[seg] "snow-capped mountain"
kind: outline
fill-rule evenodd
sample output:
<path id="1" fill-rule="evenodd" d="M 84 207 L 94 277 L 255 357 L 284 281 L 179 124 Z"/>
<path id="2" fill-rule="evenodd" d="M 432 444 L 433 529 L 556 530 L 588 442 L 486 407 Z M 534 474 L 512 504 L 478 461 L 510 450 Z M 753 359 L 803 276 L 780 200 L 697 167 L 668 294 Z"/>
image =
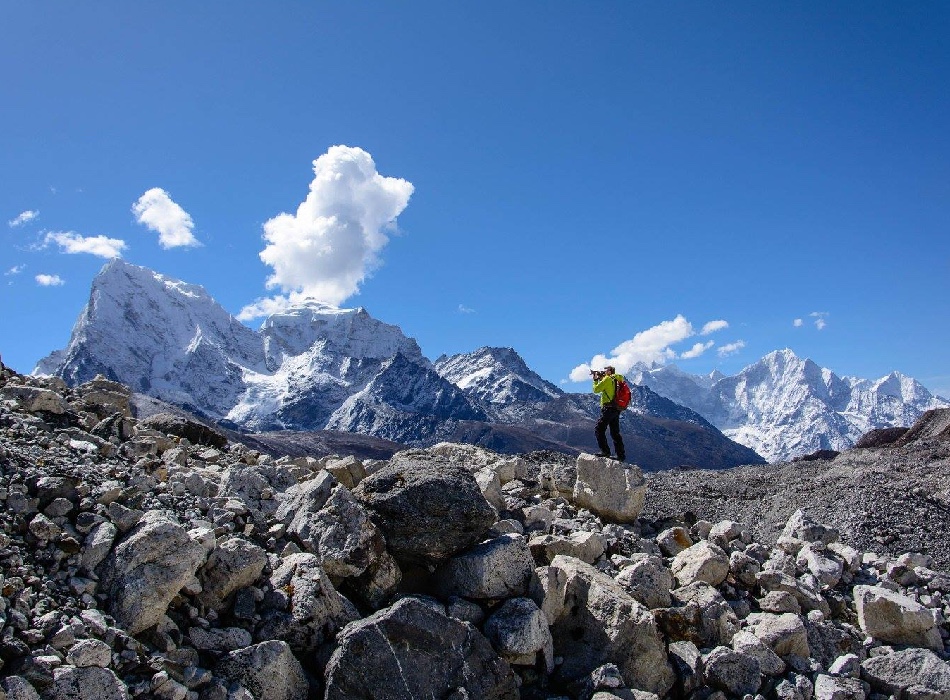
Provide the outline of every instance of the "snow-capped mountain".
<path id="1" fill-rule="evenodd" d="M 74 385 L 102 374 L 146 394 L 234 428 L 253 431 L 294 430 L 299 431 L 332 430 L 370 435 L 408 445 L 430 445 L 441 440 L 470 442 L 510 453 L 537 449 L 596 450 L 592 429 L 599 409 L 593 394 L 568 394 L 535 374 L 511 348 L 487 348 L 430 362 L 414 341 L 396 327 L 373 318 L 363 309 L 341 309 L 309 300 L 268 318 L 257 332 L 240 324 L 203 289 L 118 260 L 107 264 L 93 282 L 89 302 L 77 321 L 68 346 L 39 362 L 35 374 L 58 374 Z M 759 462 L 762 457 L 727 438 L 695 412 L 639 386 L 623 419 L 629 453 L 646 469 L 684 465 L 718 467 Z"/>
<path id="2" fill-rule="evenodd" d="M 536 405 L 560 397 L 564 392 L 532 371 L 517 352 L 510 348 L 484 347 L 470 353 L 439 357 L 434 364 L 435 371 L 464 391 L 486 409 L 493 419 L 509 421 L 521 419 L 530 414 Z"/>
<path id="3" fill-rule="evenodd" d="M 896 372 L 877 380 L 841 377 L 809 360 L 799 358 L 789 349 L 772 352 L 732 377 L 717 373 L 705 376 L 687 374 L 674 365 L 656 366 L 637 365 L 627 374 L 630 380 L 649 387 L 658 393 L 701 414 L 730 438 L 753 449 L 771 462 L 786 460 L 822 449 L 841 450 L 849 448 L 865 433 L 876 428 L 912 425 L 925 411 L 950 405 L 932 394 L 916 380 Z"/>
<path id="4" fill-rule="evenodd" d="M 71 383 L 85 382 L 100 373 L 144 393 L 216 420 L 253 430 L 292 428 L 302 430 L 326 428 L 366 432 L 395 441 L 406 441 L 418 434 L 419 421 L 484 419 L 486 415 L 457 388 L 434 371 L 414 340 L 405 336 L 399 328 L 374 319 L 363 309 L 340 309 L 310 300 L 268 318 L 257 333 L 238 322 L 200 287 L 170 279 L 145 268 L 115 260 L 107 264 L 93 282 L 89 302 L 76 323 L 68 346 L 39 362 L 35 374 L 58 374 Z M 406 393 L 422 386 L 426 389 L 408 397 Z"/>

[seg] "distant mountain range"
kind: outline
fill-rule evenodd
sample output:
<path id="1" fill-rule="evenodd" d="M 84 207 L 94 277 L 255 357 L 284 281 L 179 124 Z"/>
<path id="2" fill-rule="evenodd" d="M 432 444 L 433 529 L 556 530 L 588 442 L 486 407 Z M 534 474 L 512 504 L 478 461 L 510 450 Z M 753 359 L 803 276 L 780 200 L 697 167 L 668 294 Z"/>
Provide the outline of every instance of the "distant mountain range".
<path id="1" fill-rule="evenodd" d="M 950 402 L 932 394 L 916 380 L 895 372 L 877 380 L 842 377 L 808 359 L 800 359 L 789 349 L 772 352 L 732 377 L 716 372 L 706 376 L 686 374 L 674 365 L 658 366 L 637 365 L 628 374 L 628 378 L 702 415 L 730 438 L 753 449 L 771 462 L 782 461 L 820 450 L 843 450 L 853 446 L 862 435 L 874 429 L 890 427 L 909 427 L 927 410 L 950 406 Z"/>
<path id="2" fill-rule="evenodd" d="M 535 374 L 513 348 L 486 348 L 429 361 L 416 343 L 397 327 L 375 319 L 364 309 L 341 309 L 310 300 L 268 317 L 257 332 L 240 323 L 201 288 L 116 259 L 107 264 L 93 281 L 88 303 L 75 324 L 68 346 L 40 361 L 34 373 L 59 375 L 73 385 L 103 374 L 138 391 L 234 429 L 250 432 L 323 431 L 365 435 L 415 447 L 443 441 L 467 442 L 511 453 L 542 449 L 596 451 L 592 428 L 599 410 L 594 394 L 567 393 Z M 674 366 L 636 366 L 627 375 L 636 385 L 632 405 L 622 418 L 629 454 L 645 469 L 686 465 L 715 468 L 791 458 L 821 449 L 845 449 L 870 429 L 911 425 L 925 410 L 949 405 L 912 379 L 896 373 L 877 381 L 840 377 L 786 350 L 771 353 L 735 376 L 686 374 Z"/>
<path id="3" fill-rule="evenodd" d="M 41 360 L 33 373 L 59 375 L 73 385 L 102 374 L 135 390 L 231 428 L 252 432 L 295 431 L 330 431 L 368 435 L 415 447 L 443 441 L 467 442 L 510 453 L 547 449 L 571 452 L 596 450 L 592 429 L 599 411 L 595 395 L 566 393 L 529 369 L 522 358 L 511 348 L 486 348 L 429 362 L 413 339 L 406 337 L 398 327 L 374 319 L 363 309 L 340 309 L 310 300 L 268 318 L 257 332 L 243 325 L 212 299 L 204 289 L 116 259 L 105 266 L 93 282 L 88 303 L 75 324 L 68 346 Z M 730 440 L 700 415 L 643 387 L 638 387 L 622 422 L 630 456 L 646 470 L 688 465 L 716 468 L 764 461 L 754 451 Z"/>

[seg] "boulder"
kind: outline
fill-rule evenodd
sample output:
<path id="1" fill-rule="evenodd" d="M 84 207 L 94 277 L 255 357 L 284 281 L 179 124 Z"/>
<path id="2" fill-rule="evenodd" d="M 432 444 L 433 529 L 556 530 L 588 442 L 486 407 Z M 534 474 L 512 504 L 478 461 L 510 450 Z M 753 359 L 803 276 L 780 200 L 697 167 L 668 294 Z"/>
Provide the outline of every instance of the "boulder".
<path id="1" fill-rule="evenodd" d="M 745 619 L 746 629 L 763 642 L 779 656 L 784 658 L 790 655 L 808 658 L 810 654 L 806 629 L 804 623 L 800 617 L 793 613 L 774 614 L 770 613 L 752 613 Z"/>
<path id="2" fill-rule="evenodd" d="M 273 700 L 307 700 L 309 693 L 309 685 L 303 669 L 287 644 L 283 641 L 271 640 L 228 653 L 214 668 L 215 675 L 233 682 L 239 683 L 252 693 L 254 698 Z"/>
<path id="3" fill-rule="evenodd" d="M 527 543 L 521 535 L 509 534 L 489 540 L 451 558 L 436 571 L 436 587 L 446 597 L 453 595 L 473 599 L 495 599 L 522 596 L 528 592 L 533 578 L 535 565 Z"/>
<path id="4" fill-rule="evenodd" d="M 908 597 L 881 587 L 862 585 L 857 585 L 853 590 L 859 625 L 864 632 L 870 636 L 885 642 L 923 647 L 943 651 L 943 644 L 935 620 L 930 610 Z"/>
<path id="5" fill-rule="evenodd" d="M 761 680 L 759 663 L 755 657 L 743 654 L 723 646 L 718 646 L 703 657 L 706 681 L 713 687 L 739 697 L 755 694 L 759 688 Z"/>
<path id="6" fill-rule="evenodd" d="M 580 508 L 585 508 L 609 522 L 632 523 L 636 521 L 643 508 L 646 491 L 646 482 L 639 467 L 588 454 L 582 454 L 577 457 L 576 468 L 577 475 L 572 497 L 575 504 Z"/>
<path id="7" fill-rule="evenodd" d="M 52 390 L 29 386 L 23 386 L 7 384 L 0 391 L 0 397 L 16 401 L 20 408 L 24 411 L 32 413 L 37 412 L 45 412 L 57 415 L 63 415 L 68 409 L 68 405 L 62 395 Z"/>
<path id="8" fill-rule="evenodd" d="M 761 673 L 771 676 L 779 676 L 785 672 L 787 666 L 776 653 L 760 639 L 751 633 L 743 630 L 736 633 L 732 640 L 732 648 L 736 651 L 757 660 Z"/>
<path id="9" fill-rule="evenodd" d="M 498 656 L 484 636 L 470 625 L 448 617 L 416 598 L 403 598 L 394 605 L 347 626 L 338 636 L 338 645 L 325 669 L 325 700 L 345 700 L 351 698 L 370 700 L 413 700 L 426 697 L 478 700 L 519 700 L 517 681 L 508 663 Z"/>
<path id="10" fill-rule="evenodd" d="M 684 607 L 677 610 L 687 610 L 693 607 L 698 608 L 698 613 L 695 617 L 689 616 L 684 621 L 691 625 L 690 635 L 696 635 L 692 640 L 705 647 L 730 644 L 740 624 L 735 612 L 720 592 L 708 583 L 698 581 L 672 591 L 672 598 Z"/>
<path id="11" fill-rule="evenodd" d="M 287 533 L 297 541 L 303 549 L 318 556 L 324 569 L 331 579 L 338 582 L 345 578 L 362 575 L 385 552 L 386 544 L 383 535 L 373 522 L 367 510 L 355 499 L 350 491 L 342 485 L 328 472 L 321 472 L 314 478 L 288 489 L 281 497 L 282 502 L 275 515 L 277 519 L 287 524 Z"/>
<path id="12" fill-rule="evenodd" d="M 866 684 L 856 678 L 834 676 L 826 674 L 817 674 L 814 683 L 814 700 L 865 700 L 867 695 Z"/>
<path id="13" fill-rule="evenodd" d="M 350 601 L 336 591 L 320 564 L 316 556 L 306 553 L 297 553 L 285 558 L 271 576 L 270 582 L 274 592 L 270 606 L 257 630 L 256 638 L 260 640 L 279 639 L 288 642 L 295 651 L 307 651 L 315 649 L 325 641 L 332 639 L 336 632 L 347 624 L 359 618 L 359 613 Z"/>
<path id="14" fill-rule="evenodd" d="M 496 511 L 483 496 L 473 475 L 465 468 L 404 460 L 397 465 L 391 465 L 364 479 L 354 491 L 354 495 L 361 504 L 368 509 L 375 524 L 383 531 L 389 552 L 397 559 L 424 565 L 437 565 L 477 542 L 495 521 Z"/>
<path id="15" fill-rule="evenodd" d="M 662 558 L 655 556 L 646 556 L 625 567 L 614 579 L 639 602 L 650 609 L 671 606 L 671 601 L 670 591 L 673 587 L 673 577 L 669 570 L 665 567 Z"/>
<path id="16" fill-rule="evenodd" d="M 260 547 L 240 537 L 233 536 L 218 544 L 200 571 L 198 576 L 203 588 L 197 599 L 204 605 L 215 610 L 221 609 L 225 604 L 229 596 L 238 589 L 251 585 L 262 573 L 267 563 L 267 553 Z"/>
<path id="17" fill-rule="evenodd" d="M 52 684 L 43 690 L 42 696 L 44 700 L 129 700 L 130 696 L 125 685 L 115 674 L 112 670 L 95 666 L 87 667 L 61 667 L 54 672 L 54 679 Z"/>
<path id="18" fill-rule="evenodd" d="M 545 615 L 530 598 L 510 598 L 487 619 L 483 631 L 497 652 L 512 664 L 534 666 L 538 652 L 542 653 L 547 673 L 552 672 L 554 667 L 553 640 Z"/>
<path id="19" fill-rule="evenodd" d="M 565 658 L 557 673 L 567 681 L 576 681 L 607 662 L 616 664 L 628 684 L 663 696 L 673 686 L 674 676 L 666 655 L 665 645 L 650 611 L 639 603 L 615 580 L 586 563 L 570 557 L 559 556 L 554 559 L 541 581 L 545 591 L 544 610 L 553 621 L 552 628 L 556 654 Z"/>
<path id="20" fill-rule="evenodd" d="M 100 589 L 108 595 L 109 609 L 119 626 L 134 636 L 161 621 L 172 599 L 193 578 L 197 570 L 205 561 L 206 549 L 190 538 L 186 530 L 159 510 L 146 512 L 141 520 L 113 550 L 103 564 Z"/>
<path id="21" fill-rule="evenodd" d="M 91 666 L 106 667 L 111 663 L 112 653 L 111 649 L 108 644 L 97 639 L 85 639 L 79 641 L 72 646 L 66 656 L 66 661 L 71 665 L 79 667 L 89 667 Z"/>
<path id="22" fill-rule="evenodd" d="M 694 544 L 687 530 L 682 527 L 674 527 L 662 531 L 656 538 L 657 543 L 661 551 L 665 556 L 674 557 L 682 551 L 690 547 Z"/>
<path id="23" fill-rule="evenodd" d="M 930 650 L 910 648 L 868 658 L 861 665 L 861 675 L 876 692 L 897 697 L 916 698 L 932 700 L 945 700 L 950 697 L 950 665 Z"/>
<path id="24" fill-rule="evenodd" d="M 835 529 L 818 523 L 805 514 L 803 510 L 797 509 L 788 520 L 780 536 L 782 538 L 804 542 L 819 542 L 827 545 L 839 541 L 839 532 Z"/>
<path id="25" fill-rule="evenodd" d="M 558 555 L 570 556 L 592 564 L 606 552 L 607 540 L 602 534 L 583 531 L 577 531 L 565 536 L 547 534 L 534 537 L 530 540 L 529 545 L 532 555 L 539 561 L 549 563 Z"/>
<path id="26" fill-rule="evenodd" d="M 698 581 L 704 582 L 716 587 L 725 580 L 729 573 L 730 562 L 729 557 L 719 546 L 707 541 L 700 542 L 682 551 L 675 556 L 671 564 L 671 572 L 682 587 Z"/>
<path id="27" fill-rule="evenodd" d="M 169 413 L 157 413 L 144 419 L 139 425 L 141 427 L 184 438 L 193 444 L 219 448 L 224 447 L 228 442 L 227 438 L 215 429 L 180 416 Z"/>
<path id="28" fill-rule="evenodd" d="M 237 498 L 245 504 L 255 522 L 266 527 L 282 502 L 278 496 L 298 483 L 290 470 L 266 465 L 250 465 L 236 464 L 227 469 L 221 477 L 219 495 L 223 497 Z"/>

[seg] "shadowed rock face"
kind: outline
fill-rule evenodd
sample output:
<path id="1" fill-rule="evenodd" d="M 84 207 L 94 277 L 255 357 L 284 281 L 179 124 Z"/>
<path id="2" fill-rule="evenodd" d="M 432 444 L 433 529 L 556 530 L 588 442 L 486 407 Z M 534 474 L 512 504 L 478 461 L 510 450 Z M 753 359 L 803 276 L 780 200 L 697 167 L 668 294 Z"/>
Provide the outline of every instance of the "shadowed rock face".
<path id="1" fill-rule="evenodd" d="M 354 492 L 355 497 L 369 511 L 374 522 L 383 532 L 390 552 L 399 560 L 425 565 L 439 564 L 455 553 L 475 543 L 489 529 L 496 517 L 495 511 L 482 494 L 474 477 L 465 468 L 449 466 L 440 467 L 431 463 L 419 462 L 387 467 L 362 481 Z"/>
<path id="2" fill-rule="evenodd" d="M 326 700 L 357 698 L 385 700 L 415 700 L 419 698 L 466 697 L 475 700 L 517 700 L 519 696 L 516 680 L 508 664 L 497 655 L 486 638 L 474 628 L 440 613 L 419 600 L 408 598 L 400 601 L 391 607 L 347 627 L 338 637 L 338 647 L 326 668 Z M 466 695 L 457 694 L 462 689 Z"/>

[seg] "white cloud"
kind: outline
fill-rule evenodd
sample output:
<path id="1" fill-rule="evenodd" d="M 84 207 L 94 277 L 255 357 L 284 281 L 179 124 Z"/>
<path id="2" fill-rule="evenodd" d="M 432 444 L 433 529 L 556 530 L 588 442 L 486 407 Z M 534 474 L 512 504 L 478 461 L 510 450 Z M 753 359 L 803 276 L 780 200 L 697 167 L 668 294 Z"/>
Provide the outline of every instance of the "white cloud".
<path id="1" fill-rule="evenodd" d="M 700 332 L 700 334 L 705 336 L 717 331 L 725 329 L 729 327 L 729 323 L 724 320 L 713 320 L 715 321 L 710 321 L 705 324 Z"/>
<path id="2" fill-rule="evenodd" d="M 192 218 L 182 207 L 172 200 L 165 190 L 157 187 L 148 190 L 133 204 L 132 209 L 137 222 L 158 233 L 161 247 L 167 249 L 179 247 L 192 247 L 202 245 L 193 234 L 194 224 Z"/>
<path id="3" fill-rule="evenodd" d="M 16 265 L 4 273 L 5 276 L 11 276 L 20 274 L 26 267 L 26 265 Z"/>
<path id="4" fill-rule="evenodd" d="M 37 274 L 35 277 L 35 281 L 41 286 L 61 286 L 65 284 L 64 280 L 57 275 Z"/>
<path id="5" fill-rule="evenodd" d="M 458 309 L 459 312 L 464 314 L 468 314 L 475 313 L 475 309 L 467 307 L 463 304 L 459 304 Z"/>
<path id="6" fill-rule="evenodd" d="M 826 317 L 829 316 L 829 312 L 813 312 L 809 315 L 814 318 L 815 327 L 820 331 L 824 329 L 827 325 Z"/>
<path id="7" fill-rule="evenodd" d="M 274 270 L 266 283 L 267 288 L 279 288 L 286 297 L 277 296 L 269 301 L 275 304 L 288 303 L 296 297 L 310 297 L 336 305 L 358 292 L 361 284 L 381 263 L 380 253 L 395 230 L 396 218 L 406 207 L 415 187 L 404 179 L 380 176 L 370 154 L 361 149 L 341 145 L 332 147 L 313 162 L 314 177 L 305 200 L 299 205 L 295 214 L 282 213 L 264 223 L 264 239 L 267 244 L 259 258 Z M 242 310 L 240 317 L 247 318 L 263 309 L 267 300 L 259 300 Z"/>
<path id="8" fill-rule="evenodd" d="M 261 298 L 243 308 L 239 313 L 236 318 L 242 321 L 249 321 L 257 318 L 269 316 L 283 311 L 290 307 L 296 301 L 305 298 L 301 295 L 292 293 L 287 297 L 278 296 L 273 298 Z"/>
<path id="9" fill-rule="evenodd" d="M 593 357 L 589 362 L 577 366 L 571 371 L 569 378 L 576 382 L 588 380 L 590 368 L 601 368 L 607 365 L 613 365 L 619 373 L 625 373 L 638 362 L 649 363 L 663 363 L 677 358 L 684 359 L 693 359 L 700 356 L 714 345 L 715 341 L 710 340 L 703 343 L 696 343 L 690 348 L 679 354 L 671 347 L 697 334 L 691 323 L 681 314 L 671 320 L 662 322 L 654 327 L 638 333 L 630 340 L 623 342 L 612 350 L 609 357 L 601 354 Z M 706 322 L 699 333 L 704 336 L 729 327 L 729 323 L 723 319 Z"/>
<path id="10" fill-rule="evenodd" d="M 16 217 L 8 222 L 8 224 L 11 228 L 16 227 L 34 220 L 39 216 L 39 211 L 33 210 L 25 210 Z"/>
<path id="11" fill-rule="evenodd" d="M 686 359 L 691 359 L 696 358 L 704 354 L 706 350 L 710 349 L 715 343 L 714 341 L 708 341 L 705 343 L 695 343 L 691 349 L 680 354 L 679 358 Z"/>
<path id="12" fill-rule="evenodd" d="M 803 325 L 803 319 L 799 318 L 797 318 L 793 320 L 793 326 L 797 328 L 798 327 L 802 327 Z"/>
<path id="13" fill-rule="evenodd" d="M 51 232 L 46 234 L 44 245 L 55 243 L 59 245 L 62 252 L 69 254 L 87 253 L 109 259 L 121 257 L 121 253 L 127 246 L 125 242 L 119 239 L 108 238 L 102 235 L 91 237 L 86 237 L 74 232 Z"/>
<path id="14" fill-rule="evenodd" d="M 746 343 L 742 340 L 737 340 L 739 341 L 721 346 L 718 350 L 718 354 L 720 357 L 724 357 L 735 354 L 745 347 Z"/>

